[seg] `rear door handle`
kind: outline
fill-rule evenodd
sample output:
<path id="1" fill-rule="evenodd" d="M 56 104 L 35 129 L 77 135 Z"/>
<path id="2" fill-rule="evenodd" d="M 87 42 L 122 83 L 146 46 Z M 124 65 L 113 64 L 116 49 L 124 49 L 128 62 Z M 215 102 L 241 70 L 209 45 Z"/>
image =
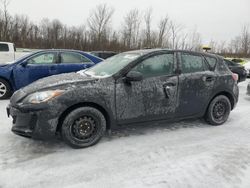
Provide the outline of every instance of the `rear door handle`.
<path id="1" fill-rule="evenodd" d="M 215 80 L 215 78 L 211 76 L 207 76 L 209 77 L 204 77 L 204 81 L 207 82 L 211 82 Z"/>

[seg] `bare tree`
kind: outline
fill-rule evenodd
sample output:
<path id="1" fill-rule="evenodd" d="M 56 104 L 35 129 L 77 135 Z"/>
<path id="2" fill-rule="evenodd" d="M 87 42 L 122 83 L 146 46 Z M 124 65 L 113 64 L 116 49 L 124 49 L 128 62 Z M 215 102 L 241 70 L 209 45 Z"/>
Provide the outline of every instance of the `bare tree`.
<path id="1" fill-rule="evenodd" d="M 158 27 L 159 30 L 158 35 L 158 42 L 157 46 L 159 47 L 163 47 L 163 42 L 165 38 L 165 37 L 169 32 L 168 21 L 169 23 L 169 18 L 170 17 L 166 16 L 160 20 Z"/>
<path id="2" fill-rule="evenodd" d="M 189 47 L 187 48 L 188 50 L 201 51 L 202 42 L 200 33 L 198 33 L 196 29 L 194 29 L 190 36 L 190 39 L 188 43 L 189 43 Z"/>
<path id="3" fill-rule="evenodd" d="M 10 3 L 10 0 L 1 0 L 1 1 L 3 8 L 4 22 L 2 30 L 3 29 L 2 37 L 5 38 L 5 41 L 8 37 L 8 30 L 10 19 L 10 17 L 8 11 L 8 7 Z"/>
<path id="4" fill-rule="evenodd" d="M 138 46 L 139 37 L 141 20 L 140 14 L 137 8 L 132 10 L 130 10 L 124 18 L 123 26 L 122 29 L 121 34 L 122 32 L 122 38 L 124 46 L 126 46 L 126 49 L 137 48 Z"/>
<path id="5" fill-rule="evenodd" d="M 101 4 L 103 5 L 99 5 L 92 11 L 88 20 L 88 25 L 92 34 L 93 34 L 94 39 L 98 40 L 97 41 L 97 43 L 98 47 L 101 43 L 101 39 L 105 39 L 110 22 L 111 24 L 111 19 L 114 12 L 114 9 L 109 7 L 105 4 Z"/>
<path id="6" fill-rule="evenodd" d="M 173 49 L 177 49 L 179 44 L 179 40 L 180 40 L 179 34 L 181 31 L 183 27 L 181 25 L 177 24 L 172 21 L 171 21 L 170 25 L 171 39 L 172 41 L 171 46 Z"/>
<path id="7" fill-rule="evenodd" d="M 248 25 L 244 25 L 242 29 L 241 36 L 241 49 L 243 54 L 246 55 L 250 52 L 250 34 Z"/>
<path id="8" fill-rule="evenodd" d="M 145 35 L 144 46 L 147 47 L 151 47 L 152 44 L 150 43 L 152 42 L 151 39 L 151 34 L 152 30 L 151 32 L 152 16 L 152 8 L 151 8 L 147 10 L 146 10 L 144 18 L 146 28 L 145 31 Z"/>

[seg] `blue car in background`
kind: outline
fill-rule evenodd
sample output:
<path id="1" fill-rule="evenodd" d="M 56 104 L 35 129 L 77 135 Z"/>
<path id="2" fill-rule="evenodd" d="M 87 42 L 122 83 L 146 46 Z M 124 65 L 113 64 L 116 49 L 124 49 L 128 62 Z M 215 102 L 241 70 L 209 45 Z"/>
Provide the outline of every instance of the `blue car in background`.
<path id="1" fill-rule="evenodd" d="M 0 65 L 0 99 L 5 99 L 10 97 L 14 91 L 15 91 L 41 78 L 49 76 L 63 73 L 74 72 L 84 69 L 88 68 L 104 60 L 88 53 L 80 51 L 72 50 L 42 50 L 28 55 L 18 60 L 11 64 Z"/>

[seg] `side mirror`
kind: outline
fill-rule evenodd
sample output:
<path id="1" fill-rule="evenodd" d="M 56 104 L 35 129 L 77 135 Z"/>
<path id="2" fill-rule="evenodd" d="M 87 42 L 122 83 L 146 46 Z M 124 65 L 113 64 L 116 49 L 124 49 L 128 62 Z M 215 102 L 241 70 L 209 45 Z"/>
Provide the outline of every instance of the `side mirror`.
<path id="1" fill-rule="evenodd" d="M 23 67 L 26 67 L 28 60 L 27 59 L 23 61 L 19 64 Z"/>
<path id="2" fill-rule="evenodd" d="M 125 76 L 126 81 L 130 82 L 133 81 L 141 81 L 143 79 L 143 75 L 139 72 L 135 71 L 130 71 L 126 76 L 126 78 Z"/>

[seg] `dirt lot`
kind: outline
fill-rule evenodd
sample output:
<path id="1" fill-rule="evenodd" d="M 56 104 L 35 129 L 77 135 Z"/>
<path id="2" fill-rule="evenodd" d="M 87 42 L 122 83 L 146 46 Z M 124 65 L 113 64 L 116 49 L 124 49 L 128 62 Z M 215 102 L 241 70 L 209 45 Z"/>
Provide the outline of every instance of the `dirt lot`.
<path id="1" fill-rule="evenodd" d="M 11 120 L 6 117 L 5 108 L 9 101 L 0 101 L 0 188 L 26 187 L 24 188 L 42 187 L 113 187 L 117 188 L 128 187 L 166 187 L 183 188 L 187 187 L 208 188 L 239 187 L 246 188 L 250 186 L 250 96 L 246 96 L 246 90 L 247 82 L 239 84 L 240 90 L 240 100 L 236 108 L 231 114 L 229 121 L 224 125 L 217 127 L 213 127 L 208 125 L 201 120 L 192 120 L 162 125 L 143 126 L 131 127 L 112 132 L 110 137 L 106 136 L 99 144 L 91 148 L 76 150 L 72 149 L 59 141 L 48 142 L 36 141 L 20 137 L 15 135 L 10 131 L 11 127 Z"/>

